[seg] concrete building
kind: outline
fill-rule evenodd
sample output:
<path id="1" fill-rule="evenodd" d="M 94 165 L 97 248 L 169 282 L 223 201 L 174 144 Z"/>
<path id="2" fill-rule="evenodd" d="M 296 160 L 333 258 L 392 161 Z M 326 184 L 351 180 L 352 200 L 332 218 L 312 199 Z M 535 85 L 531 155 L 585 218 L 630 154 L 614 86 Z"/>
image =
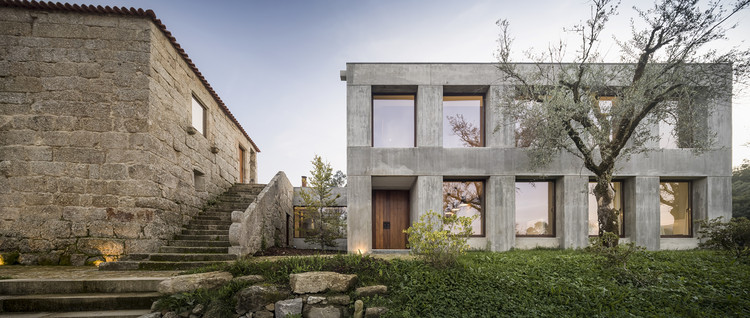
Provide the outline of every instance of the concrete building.
<path id="1" fill-rule="evenodd" d="M 406 236 L 401 232 L 427 210 L 477 216 L 470 241 L 472 247 L 498 251 L 539 247 L 579 248 L 587 245 L 589 235 L 597 232 L 598 226 L 590 186 L 591 175 L 576 157 L 564 154 L 542 170 L 530 170 L 526 149 L 514 123 L 507 123 L 496 107 L 503 91 L 512 88 L 493 64 L 441 64 L 419 63 L 399 64 L 349 63 L 340 78 L 347 83 L 348 249 L 351 253 L 406 248 Z M 728 86 L 726 98 L 711 101 L 714 107 L 703 123 L 717 135 L 712 148 L 698 155 L 669 140 L 670 125 L 653 125 L 652 131 L 658 131 L 663 140 L 648 146 L 651 150 L 620 163 L 616 171 L 616 207 L 622 210 L 623 240 L 634 242 L 651 250 L 689 248 L 698 246 L 694 221 L 731 215 L 731 88 Z M 476 138 L 460 138 L 452 128 L 457 121 L 471 123 Z"/>
<path id="2" fill-rule="evenodd" d="M 159 19 L 149 10 L 0 0 L 0 182 L 0 252 L 19 252 L 21 264 L 80 264 L 124 254 L 153 252 L 179 231 L 183 224 L 199 213 L 208 199 L 218 195 L 235 183 L 254 183 L 256 179 L 256 155 L 259 149 Z"/>

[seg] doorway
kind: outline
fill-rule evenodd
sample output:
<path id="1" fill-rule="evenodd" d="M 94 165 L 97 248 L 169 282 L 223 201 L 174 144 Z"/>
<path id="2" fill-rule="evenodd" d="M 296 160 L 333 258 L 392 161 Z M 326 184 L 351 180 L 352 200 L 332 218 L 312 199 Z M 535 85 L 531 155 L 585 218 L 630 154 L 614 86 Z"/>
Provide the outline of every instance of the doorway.
<path id="1" fill-rule="evenodd" d="M 409 227 L 410 223 L 409 199 L 410 195 L 409 191 L 399 190 L 375 190 L 373 193 L 373 249 L 406 249 L 407 235 L 402 232 Z"/>

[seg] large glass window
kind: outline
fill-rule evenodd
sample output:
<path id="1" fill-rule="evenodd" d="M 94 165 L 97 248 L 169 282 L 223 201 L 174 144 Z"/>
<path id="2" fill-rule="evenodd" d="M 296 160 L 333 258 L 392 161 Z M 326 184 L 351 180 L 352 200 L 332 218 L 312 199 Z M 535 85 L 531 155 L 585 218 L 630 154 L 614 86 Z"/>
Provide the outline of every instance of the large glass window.
<path id="1" fill-rule="evenodd" d="M 660 182 L 660 234 L 663 236 L 692 236 L 691 219 L 691 209 L 690 182 Z"/>
<path id="2" fill-rule="evenodd" d="M 483 96 L 444 96 L 443 101 L 443 147 L 449 148 L 460 147 L 484 147 L 484 117 Z"/>
<path id="3" fill-rule="evenodd" d="M 516 182 L 516 190 L 515 203 L 516 207 L 515 226 L 517 236 L 555 236 L 554 227 L 555 222 L 554 207 L 555 204 L 554 199 L 554 182 L 550 181 L 543 181 L 539 182 Z"/>
<path id="4" fill-rule="evenodd" d="M 206 121 L 205 108 L 195 97 L 192 97 L 192 120 L 191 124 L 200 134 L 205 135 L 205 125 Z"/>
<path id="5" fill-rule="evenodd" d="M 373 97 L 373 147 L 383 147 L 402 148 L 415 146 L 415 99 L 413 95 L 377 95 Z"/>
<path id="6" fill-rule="evenodd" d="M 597 236 L 599 231 L 598 216 L 598 206 L 596 198 L 594 194 L 595 182 L 589 182 L 588 203 L 588 234 L 591 236 Z M 614 181 L 612 183 L 615 195 L 612 203 L 610 207 L 619 210 L 619 236 L 623 236 L 624 234 L 623 216 L 624 214 L 622 202 L 622 182 Z"/>
<path id="7" fill-rule="evenodd" d="M 304 238 L 315 229 L 315 225 L 313 221 L 310 217 L 306 217 L 307 207 L 294 207 L 294 238 Z M 346 238 L 346 207 L 324 207 L 323 209 L 324 217 L 333 217 L 338 216 L 342 221 L 342 225 L 339 229 L 339 234 L 344 238 Z"/>
<path id="8" fill-rule="evenodd" d="M 443 211 L 445 215 L 456 215 L 460 217 L 474 217 L 472 224 L 472 234 L 479 236 L 483 235 L 483 206 L 484 192 L 483 194 L 484 185 L 482 181 L 445 181 L 443 184 Z"/>

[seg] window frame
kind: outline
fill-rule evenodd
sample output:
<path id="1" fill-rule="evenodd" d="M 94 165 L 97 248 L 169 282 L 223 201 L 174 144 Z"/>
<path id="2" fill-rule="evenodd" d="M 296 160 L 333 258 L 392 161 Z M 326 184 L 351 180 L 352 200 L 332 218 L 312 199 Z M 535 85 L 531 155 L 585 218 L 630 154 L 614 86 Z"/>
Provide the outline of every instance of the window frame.
<path id="1" fill-rule="evenodd" d="M 417 147 L 417 93 L 408 93 L 400 94 L 396 93 L 392 94 L 377 94 L 373 93 L 371 96 L 371 103 L 370 107 L 371 113 L 370 119 L 371 137 L 370 144 L 371 148 L 405 148 L 403 149 L 413 148 Z M 375 136 L 374 132 L 375 128 L 375 100 L 379 99 L 388 100 L 388 98 L 383 97 L 392 97 L 394 99 L 413 100 L 413 142 L 411 147 L 377 147 L 373 144 L 375 144 Z M 403 98 L 405 97 L 411 97 L 411 99 Z"/>
<path id="2" fill-rule="evenodd" d="M 445 117 L 445 104 L 446 98 L 451 99 L 455 97 L 456 101 L 463 100 L 475 100 L 473 99 L 462 99 L 460 98 L 473 97 L 477 97 L 480 102 L 480 119 L 479 117 L 480 125 L 479 129 L 480 131 L 480 146 L 474 147 L 445 147 L 445 139 L 443 138 L 441 147 L 446 148 L 456 148 L 460 149 L 465 148 L 482 148 L 486 147 L 486 110 L 485 101 L 486 97 L 485 94 L 444 94 L 442 98 L 441 104 L 442 114 L 442 129 L 441 133 L 444 135 L 445 134 L 444 127 L 446 118 Z"/>
<path id="3" fill-rule="evenodd" d="M 481 210 L 480 213 L 480 218 L 479 218 L 481 226 L 481 234 L 473 234 L 469 237 L 476 237 L 480 238 L 482 237 L 486 237 L 486 192 L 486 180 L 477 178 L 443 178 L 442 183 L 451 182 L 480 182 L 482 186 L 481 190 L 480 199 Z"/>
<path id="4" fill-rule="evenodd" d="M 208 109 L 205 105 L 195 94 L 191 94 L 191 112 L 190 110 L 191 117 L 190 122 L 192 127 L 199 133 L 205 137 L 207 137 L 208 129 L 208 119 L 207 121 L 208 113 Z M 196 104 L 202 108 L 202 122 L 201 124 L 202 126 L 200 131 L 196 126 L 195 128 L 194 115 L 194 105 Z"/>
<path id="5" fill-rule="evenodd" d="M 310 207 L 306 206 L 293 206 L 293 219 L 292 226 L 293 238 L 298 238 L 302 239 L 307 238 L 302 233 L 298 224 L 303 224 L 299 222 L 304 222 L 304 212 Z M 330 208 L 343 209 L 343 214 L 348 214 L 348 206 L 329 206 L 323 208 Z M 343 239 L 347 239 L 348 235 L 346 225 L 340 229 L 343 235 Z"/>
<path id="6" fill-rule="evenodd" d="M 619 236 L 624 238 L 626 234 L 625 217 L 625 211 L 626 213 L 625 204 L 625 180 L 619 179 L 613 179 L 611 183 L 619 182 L 620 184 L 621 211 L 620 212 L 620 232 Z M 596 183 L 596 181 L 592 179 L 589 182 L 587 186 L 588 189 L 591 190 L 590 186 L 592 183 Z M 588 237 L 596 237 L 599 235 L 593 235 L 589 234 Z M 593 196 L 593 194 L 590 190 L 588 193 L 589 196 Z M 598 222 L 598 217 L 597 220 Z"/>
<path id="7" fill-rule="evenodd" d="M 689 211 L 687 224 L 689 233 L 686 235 L 661 235 L 660 233 L 660 238 L 694 238 L 694 227 L 693 222 L 694 218 L 693 211 L 693 182 L 690 180 L 661 179 L 660 178 L 659 184 L 659 191 L 658 195 L 660 196 L 661 188 L 661 183 L 687 183 L 687 187 L 688 201 L 687 199 L 688 211 Z M 661 200 L 660 198 L 659 211 L 659 225 L 661 229 Z"/>
<path id="8" fill-rule="evenodd" d="M 557 188 L 557 182 L 553 179 L 528 179 L 523 178 L 519 179 L 515 179 L 514 188 L 516 183 L 538 183 L 545 182 L 551 184 L 551 189 L 548 188 L 548 204 L 552 211 L 552 220 L 549 220 L 551 225 L 552 234 L 545 234 L 541 235 L 533 234 L 516 234 L 515 226 L 518 215 L 517 205 L 518 207 L 518 200 L 514 200 L 514 209 L 515 213 L 514 222 L 514 235 L 518 238 L 523 238 L 527 237 L 532 238 L 544 238 L 557 237 L 557 231 L 556 227 L 557 223 L 557 196 L 556 192 Z M 515 192 L 514 195 L 518 195 Z"/>

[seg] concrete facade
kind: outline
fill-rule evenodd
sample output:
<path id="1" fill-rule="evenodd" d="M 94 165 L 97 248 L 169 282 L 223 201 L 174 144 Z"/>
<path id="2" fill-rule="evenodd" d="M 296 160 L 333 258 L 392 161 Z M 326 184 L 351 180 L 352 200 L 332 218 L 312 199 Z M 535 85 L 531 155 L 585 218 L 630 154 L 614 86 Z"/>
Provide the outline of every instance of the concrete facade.
<path id="1" fill-rule="evenodd" d="M 295 220 L 291 219 L 289 227 L 290 231 L 289 236 L 291 244 L 289 244 L 295 248 L 304 249 L 314 249 L 321 248 L 317 245 L 315 245 L 305 242 L 305 237 L 295 237 Z M 347 187 L 337 187 L 332 189 L 331 194 L 334 196 L 338 195 L 339 196 L 335 201 L 333 207 L 342 207 L 346 208 L 347 204 Z M 292 203 L 294 209 L 302 208 L 306 207 L 305 203 L 299 193 L 304 188 L 300 187 L 294 187 L 293 201 Z M 347 250 L 347 239 L 345 236 L 344 238 L 336 239 L 336 247 L 331 248 L 329 249 L 342 250 Z M 292 218 L 296 217 L 294 211 L 292 214 Z"/>
<path id="2" fill-rule="evenodd" d="M 255 182 L 257 148 L 171 35 L 151 11 L 124 9 L 120 10 L 91 6 L 79 10 L 49 3 L 4 2 L 0 8 L 0 147 L 0 252 L 20 252 L 20 262 L 26 264 L 81 264 L 104 258 L 111 260 L 122 254 L 153 252 L 180 230 L 181 226 L 200 211 L 205 202 L 239 181 L 239 148 L 246 149 L 244 182 Z M 191 119 L 191 101 L 194 97 L 206 107 L 205 134 L 195 133 Z"/>
<path id="3" fill-rule="evenodd" d="M 373 211 L 372 192 L 379 189 L 410 190 L 411 222 L 427 210 L 442 211 L 442 181 L 460 178 L 484 181 L 484 235 L 470 238 L 471 247 L 500 251 L 516 248 L 550 247 L 580 248 L 588 245 L 588 182 L 592 176 L 575 156 L 563 153 L 545 168 L 530 170 L 526 149 L 515 147 L 514 123 L 504 118 L 498 107 L 502 92 L 511 87 L 493 64 L 438 64 L 422 63 L 400 64 L 374 63 L 349 63 L 341 75 L 347 86 L 348 248 L 349 252 L 368 252 L 373 250 Z M 615 178 L 623 182 L 624 242 L 632 241 L 651 250 L 697 247 L 696 226 L 692 226 L 692 237 L 664 238 L 660 236 L 660 211 L 659 190 L 660 180 L 678 180 L 691 182 L 692 221 L 731 215 L 731 87 L 726 97 L 712 102 L 713 109 L 706 118 L 706 125 L 711 128 L 717 140 L 710 149 L 698 155 L 690 149 L 661 149 L 653 145 L 651 151 L 633 156 L 628 162 L 619 162 Z M 407 148 L 373 148 L 373 96 L 377 94 L 410 94 L 415 96 L 416 147 Z M 555 183 L 555 235 L 551 237 L 523 237 L 515 235 L 515 181 L 540 178 Z M 468 93 L 484 96 L 484 147 L 468 148 L 442 148 L 443 95 Z M 650 127 L 657 132 L 659 127 Z"/>

